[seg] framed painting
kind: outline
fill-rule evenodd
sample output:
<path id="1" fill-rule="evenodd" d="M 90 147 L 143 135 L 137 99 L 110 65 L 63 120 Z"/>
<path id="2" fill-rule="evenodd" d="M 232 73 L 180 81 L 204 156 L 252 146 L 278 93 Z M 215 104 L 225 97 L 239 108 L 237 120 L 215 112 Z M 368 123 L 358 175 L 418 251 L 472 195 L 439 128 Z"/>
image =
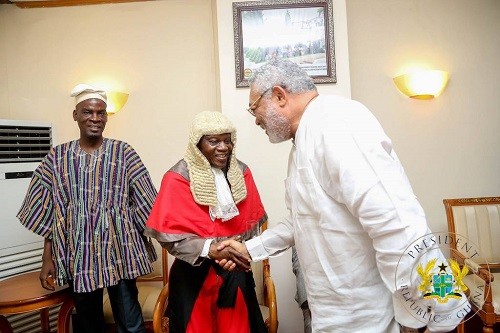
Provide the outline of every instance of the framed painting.
<path id="1" fill-rule="evenodd" d="M 248 79 L 256 69 L 272 59 L 281 58 L 286 58 L 296 63 L 306 71 L 313 79 L 315 83 L 336 83 L 334 35 L 333 20 L 332 0 L 272 0 L 268 1 L 233 2 L 233 18 L 236 78 L 236 87 L 249 87 Z"/>

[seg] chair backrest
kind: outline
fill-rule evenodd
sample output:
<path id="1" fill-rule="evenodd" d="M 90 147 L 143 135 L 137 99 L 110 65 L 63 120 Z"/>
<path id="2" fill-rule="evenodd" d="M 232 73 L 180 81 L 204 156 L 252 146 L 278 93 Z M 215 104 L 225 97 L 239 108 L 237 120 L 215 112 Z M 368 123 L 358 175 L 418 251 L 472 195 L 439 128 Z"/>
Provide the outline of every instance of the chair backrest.
<path id="1" fill-rule="evenodd" d="M 277 307 L 275 286 L 271 276 L 270 264 L 268 258 L 259 262 L 252 262 L 252 270 L 256 286 L 255 288 L 257 299 L 269 333 L 277 333 L 278 327 L 278 312 Z M 262 232 L 267 229 L 267 221 L 265 221 L 261 227 Z"/>
<path id="2" fill-rule="evenodd" d="M 153 263 L 153 270 L 149 275 L 142 276 L 137 279 L 138 282 L 147 282 L 162 281 L 163 285 L 166 285 L 168 282 L 168 272 L 169 268 L 168 263 L 168 254 L 167 250 L 160 245 L 156 239 L 152 239 L 153 244 L 158 255 L 158 259 Z"/>
<path id="3" fill-rule="evenodd" d="M 256 286 L 255 289 L 259 305 L 260 304 L 264 304 L 264 290 L 263 267 L 263 263 L 264 262 L 261 261 L 257 262 L 252 262 L 251 265 L 254 278 Z"/>
<path id="4" fill-rule="evenodd" d="M 264 304 L 264 282 L 263 273 L 263 261 L 258 261 L 260 262 L 252 262 L 251 265 L 253 275 L 256 286 L 255 289 L 259 305 L 260 304 Z M 266 220 L 261 228 L 261 232 L 267 228 L 267 222 Z"/>
<path id="5" fill-rule="evenodd" d="M 500 268 L 500 197 L 482 197 L 480 198 L 471 198 L 443 199 L 446 211 L 449 231 L 465 238 L 472 243 L 478 248 L 479 256 L 473 259 L 478 263 L 488 263 L 491 268 Z M 465 255 L 465 249 L 461 248 L 460 243 L 457 250 L 456 244 L 451 244 L 452 248 Z"/>
<path id="6" fill-rule="evenodd" d="M 270 267 L 269 260 L 265 258 L 265 260 L 257 262 L 252 262 L 251 265 L 255 283 L 256 285 L 255 289 L 257 297 L 259 304 L 267 306 L 265 299 L 265 291 L 266 293 L 265 286 L 265 273 L 270 274 Z M 267 229 L 267 220 L 261 225 L 261 233 Z"/>

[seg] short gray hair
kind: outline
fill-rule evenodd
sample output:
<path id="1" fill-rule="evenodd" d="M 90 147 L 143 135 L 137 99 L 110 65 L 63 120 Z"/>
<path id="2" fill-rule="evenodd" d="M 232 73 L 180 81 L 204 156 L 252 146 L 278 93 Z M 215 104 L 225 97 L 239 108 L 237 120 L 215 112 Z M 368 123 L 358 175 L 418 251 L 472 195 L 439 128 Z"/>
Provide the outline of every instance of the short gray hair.
<path id="1" fill-rule="evenodd" d="M 285 60 L 275 59 L 258 68 L 249 79 L 250 82 L 260 94 L 274 86 L 280 86 L 290 93 L 295 94 L 311 91 L 317 91 L 316 87 L 311 77 L 297 64 L 289 60 Z"/>

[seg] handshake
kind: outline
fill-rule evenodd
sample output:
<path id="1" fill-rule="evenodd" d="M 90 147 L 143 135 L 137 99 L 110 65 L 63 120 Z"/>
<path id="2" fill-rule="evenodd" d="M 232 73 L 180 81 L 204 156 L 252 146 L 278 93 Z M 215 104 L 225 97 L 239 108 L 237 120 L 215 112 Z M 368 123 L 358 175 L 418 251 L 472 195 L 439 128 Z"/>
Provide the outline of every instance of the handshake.
<path id="1" fill-rule="evenodd" d="M 241 241 L 241 237 L 238 236 L 233 238 L 222 241 L 218 243 L 212 242 L 209 250 L 208 257 L 215 260 L 216 263 L 225 270 L 231 271 L 235 269 L 242 270 L 247 272 L 251 270 L 250 262 L 252 261 L 245 245 Z"/>

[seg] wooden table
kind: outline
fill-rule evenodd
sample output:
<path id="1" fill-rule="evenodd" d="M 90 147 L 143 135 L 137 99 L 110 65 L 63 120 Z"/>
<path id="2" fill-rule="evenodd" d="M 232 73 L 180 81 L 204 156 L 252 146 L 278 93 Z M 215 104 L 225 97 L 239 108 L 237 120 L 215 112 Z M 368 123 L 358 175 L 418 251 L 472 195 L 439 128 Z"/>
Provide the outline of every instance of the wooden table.
<path id="1" fill-rule="evenodd" d="M 12 328 L 4 315 L 21 313 L 40 310 L 41 328 L 43 333 L 49 333 L 50 331 L 48 312 L 50 307 L 65 302 L 71 302 L 71 297 L 68 285 L 60 287 L 56 286 L 54 291 L 43 289 L 40 284 L 39 277 L 40 272 L 36 271 L 23 274 L 0 281 L 0 333 L 12 333 Z M 70 315 L 69 313 L 64 313 L 63 321 L 58 320 L 58 325 L 63 324 L 68 328 Z M 62 317 L 60 312 L 59 318 Z"/>

